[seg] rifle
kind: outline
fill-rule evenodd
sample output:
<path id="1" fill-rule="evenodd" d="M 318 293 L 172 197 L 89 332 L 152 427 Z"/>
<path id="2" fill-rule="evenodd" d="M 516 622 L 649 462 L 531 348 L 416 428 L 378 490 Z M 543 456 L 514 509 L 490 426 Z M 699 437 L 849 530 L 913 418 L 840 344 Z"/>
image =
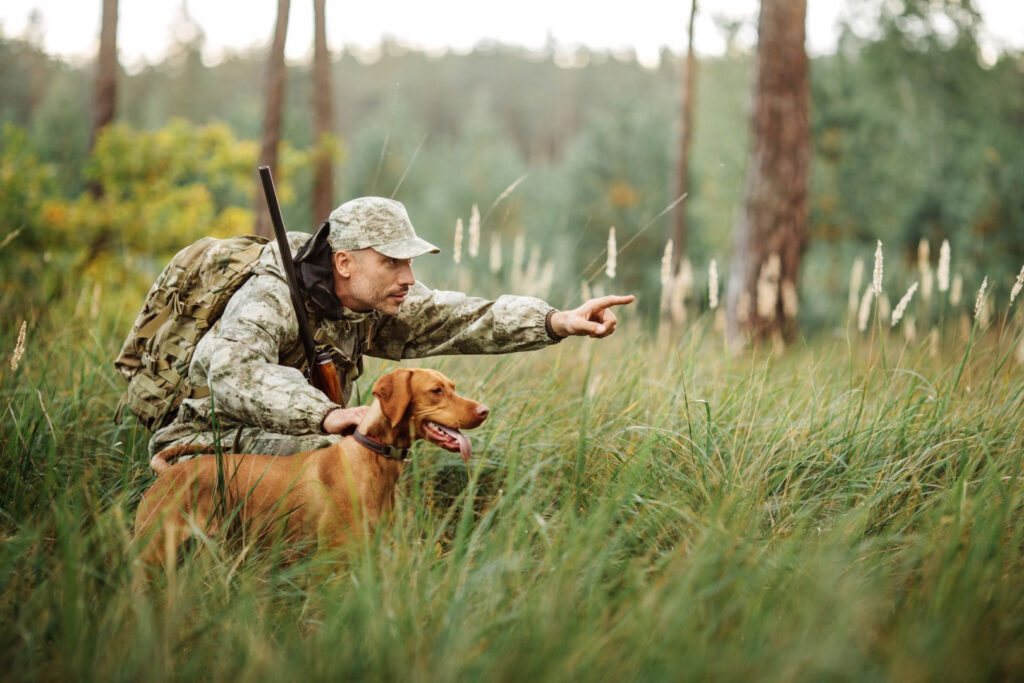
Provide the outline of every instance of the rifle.
<path id="1" fill-rule="evenodd" d="M 337 369 L 329 352 L 325 351 L 317 352 L 305 306 L 300 295 L 293 260 L 286 236 L 283 219 L 269 166 L 260 166 L 258 170 L 264 191 L 291 296 L 292 303 L 297 318 L 300 338 L 304 347 L 308 363 L 307 378 L 313 386 L 325 394 L 331 401 L 344 407 L 341 384 L 338 376 Z"/>

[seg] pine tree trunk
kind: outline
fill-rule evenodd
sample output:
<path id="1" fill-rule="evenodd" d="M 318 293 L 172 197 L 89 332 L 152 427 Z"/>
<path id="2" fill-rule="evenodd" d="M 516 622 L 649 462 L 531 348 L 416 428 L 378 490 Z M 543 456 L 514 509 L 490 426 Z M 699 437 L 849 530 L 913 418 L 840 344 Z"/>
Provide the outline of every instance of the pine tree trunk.
<path id="1" fill-rule="evenodd" d="M 330 74 L 330 59 L 326 39 L 325 0 L 314 0 L 314 11 L 315 27 L 312 108 L 314 113 L 314 140 L 315 148 L 312 205 L 312 214 L 315 220 L 325 220 L 334 207 L 333 188 L 333 172 L 331 148 L 332 118 L 333 107 Z"/>
<path id="2" fill-rule="evenodd" d="M 116 39 L 118 18 L 118 0 L 103 0 L 100 39 L 100 47 L 98 57 L 95 86 L 95 101 L 94 118 L 91 136 L 90 149 L 94 147 L 102 129 L 114 120 L 116 109 L 117 80 L 118 64 Z M 102 186 L 95 181 L 89 184 L 90 192 L 97 197 L 102 194 Z"/>
<path id="3" fill-rule="evenodd" d="M 791 339 L 796 334 L 797 286 L 801 257 L 808 238 L 808 200 L 810 145 L 808 63 L 805 47 L 806 0 L 762 0 L 760 17 L 752 118 L 751 156 L 749 163 L 744 210 L 736 227 L 734 252 L 728 288 L 728 333 L 731 346 L 737 348 L 750 341 Z"/>
<path id="4" fill-rule="evenodd" d="M 680 144 L 676 175 L 675 199 L 689 192 L 689 171 L 692 140 L 694 87 L 696 75 L 696 61 L 693 43 L 694 37 L 694 22 L 697 10 L 697 0 L 692 0 L 690 17 L 688 25 L 688 50 L 683 75 L 682 94 L 680 112 Z M 673 213 L 674 219 L 672 238 L 673 242 L 672 273 L 677 273 L 680 261 L 687 250 L 688 234 L 688 227 L 686 219 L 686 207 L 689 202 L 685 200 L 676 206 Z"/>
<path id="5" fill-rule="evenodd" d="M 260 155 L 258 161 L 259 165 L 269 165 L 276 179 L 280 179 L 280 174 L 277 168 L 278 153 L 286 75 L 284 51 L 290 5 L 290 0 L 279 0 L 277 17 L 272 47 L 267 61 L 265 113 Z M 255 205 L 256 217 L 254 233 L 261 236 L 273 237 L 273 230 L 261 184 L 256 180 L 256 196 Z"/>

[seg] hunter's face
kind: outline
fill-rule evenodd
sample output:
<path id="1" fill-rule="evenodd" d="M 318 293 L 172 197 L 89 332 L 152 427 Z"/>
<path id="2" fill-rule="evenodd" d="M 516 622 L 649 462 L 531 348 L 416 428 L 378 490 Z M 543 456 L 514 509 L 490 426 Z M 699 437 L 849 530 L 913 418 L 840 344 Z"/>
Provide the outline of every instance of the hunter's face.
<path id="1" fill-rule="evenodd" d="M 397 259 L 386 256 L 370 248 L 349 252 L 348 273 L 346 291 L 339 296 L 346 308 L 359 312 L 375 310 L 385 314 L 393 314 L 398 311 L 405 299 L 410 287 L 415 283 L 410 259 Z"/>

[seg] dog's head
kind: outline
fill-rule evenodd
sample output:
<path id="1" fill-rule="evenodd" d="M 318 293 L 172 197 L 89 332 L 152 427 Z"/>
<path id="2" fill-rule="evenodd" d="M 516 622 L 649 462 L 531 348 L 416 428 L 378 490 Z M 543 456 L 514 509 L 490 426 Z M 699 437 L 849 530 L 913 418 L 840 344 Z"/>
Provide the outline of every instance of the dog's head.
<path id="1" fill-rule="evenodd" d="M 373 393 L 379 402 L 382 412 L 394 428 L 412 430 L 413 438 L 421 438 L 452 452 L 459 452 L 464 460 L 468 461 L 471 450 L 469 440 L 460 430 L 478 427 L 488 416 L 490 410 L 484 405 L 458 395 L 454 390 L 454 382 L 440 372 L 427 369 L 398 369 L 384 375 L 374 384 Z"/>

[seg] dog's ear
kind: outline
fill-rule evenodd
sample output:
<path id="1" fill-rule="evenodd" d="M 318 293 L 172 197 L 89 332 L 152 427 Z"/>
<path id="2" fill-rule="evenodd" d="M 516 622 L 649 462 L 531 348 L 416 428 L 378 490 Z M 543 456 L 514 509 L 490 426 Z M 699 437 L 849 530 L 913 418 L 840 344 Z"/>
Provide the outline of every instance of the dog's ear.
<path id="1" fill-rule="evenodd" d="M 399 369 L 386 374 L 379 378 L 374 385 L 372 393 L 379 400 L 381 409 L 390 422 L 392 427 L 396 427 L 401 421 L 411 401 L 411 371 L 407 369 Z"/>

